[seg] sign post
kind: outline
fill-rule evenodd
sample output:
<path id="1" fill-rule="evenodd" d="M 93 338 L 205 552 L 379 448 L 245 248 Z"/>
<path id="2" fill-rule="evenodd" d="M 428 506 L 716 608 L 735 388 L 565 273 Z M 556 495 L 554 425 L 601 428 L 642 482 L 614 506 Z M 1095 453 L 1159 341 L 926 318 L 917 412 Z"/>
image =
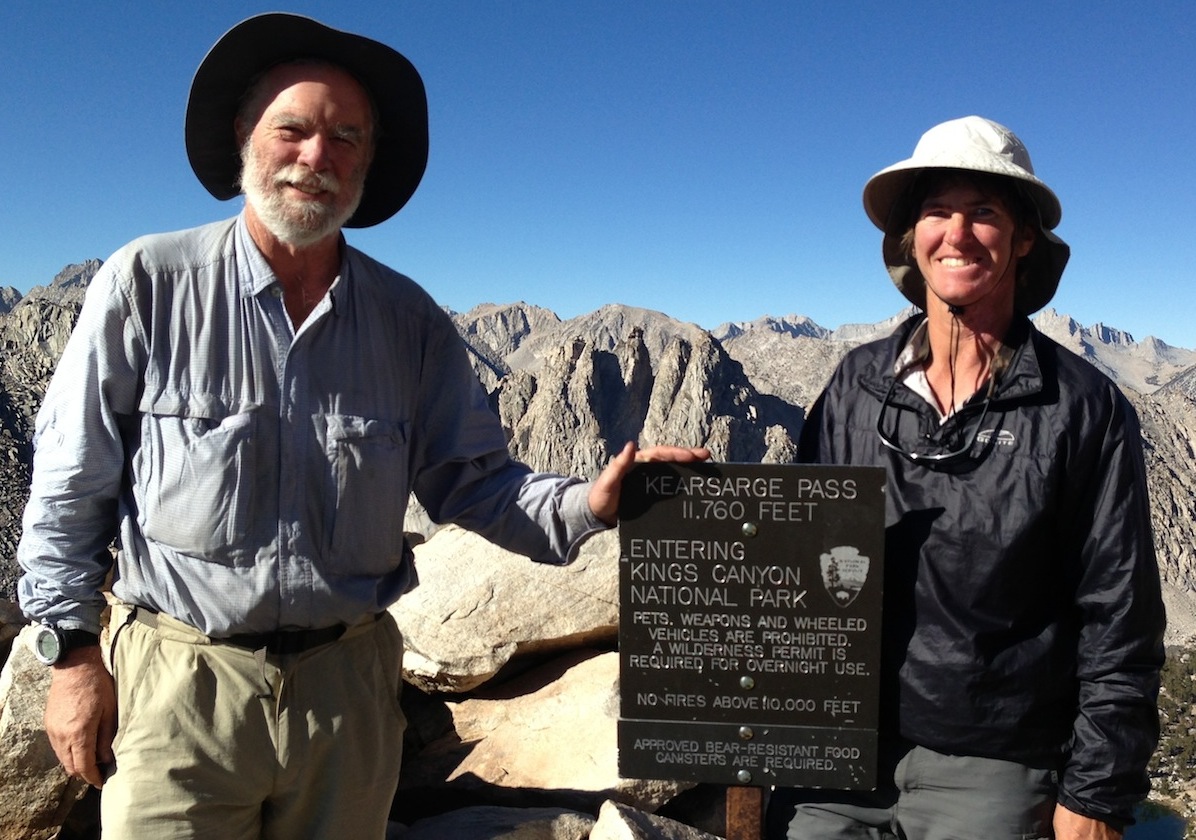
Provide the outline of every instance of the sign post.
<path id="1" fill-rule="evenodd" d="M 759 787 L 782 786 L 863 790 L 875 788 L 882 600 L 885 472 L 880 468 L 782 465 L 639 463 L 623 481 L 620 509 L 620 669 L 619 772 L 624 776 Z"/>
<path id="2" fill-rule="evenodd" d="M 726 807 L 726 831 L 725 836 L 726 840 L 759 840 L 762 836 L 763 798 L 762 789 L 758 787 L 742 786 L 727 787 L 725 803 Z"/>

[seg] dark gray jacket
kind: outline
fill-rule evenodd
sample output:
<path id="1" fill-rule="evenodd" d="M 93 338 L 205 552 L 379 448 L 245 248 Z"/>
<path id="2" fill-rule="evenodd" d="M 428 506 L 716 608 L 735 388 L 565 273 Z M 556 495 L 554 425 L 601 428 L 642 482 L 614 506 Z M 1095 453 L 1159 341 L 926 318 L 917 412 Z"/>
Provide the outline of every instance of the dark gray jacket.
<path id="1" fill-rule="evenodd" d="M 939 752 L 992 757 L 1060 770 L 1060 802 L 1080 814 L 1123 822 L 1149 789 L 1145 769 L 1158 738 L 1157 699 L 1164 616 L 1152 539 L 1140 433 L 1136 413 L 1120 391 L 1098 370 L 1018 319 L 1008 341 L 1017 349 L 985 412 L 982 392 L 943 425 L 925 400 L 894 380 L 893 363 L 922 316 L 915 316 L 886 339 L 857 348 L 846 356 L 810 413 L 801 438 L 801 461 L 882 466 L 888 469 L 882 727 Z M 885 431 L 897 445 L 926 452 L 958 450 L 978 431 L 968 455 L 937 464 L 914 463 L 883 445 L 876 428 L 883 403 Z"/>

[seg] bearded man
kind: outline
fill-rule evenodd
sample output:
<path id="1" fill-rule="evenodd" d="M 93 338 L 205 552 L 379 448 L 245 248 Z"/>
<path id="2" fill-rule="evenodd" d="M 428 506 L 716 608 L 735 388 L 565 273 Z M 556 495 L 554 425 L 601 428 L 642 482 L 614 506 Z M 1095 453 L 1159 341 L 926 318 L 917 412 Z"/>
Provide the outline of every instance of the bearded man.
<path id="1" fill-rule="evenodd" d="M 458 523 L 537 561 L 565 563 L 588 534 L 614 524 L 620 479 L 635 459 L 705 459 L 705 449 L 625 447 L 595 482 L 541 473 L 513 460 L 450 319 L 414 282 L 347 245 L 340 229 L 376 225 L 396 213 L 415 191 L 427 163 L 427 108 L 422 80 L 406 58 L 381 43 L 290 14 L 248 18 L 223 35 L 201 64 L 192 83 L 186 126 L 187 155 L 200 181 L 217 198 L 247 197 L 238 217 L 185 231 L 142 237 L 116 252 L 96 276 L 38 418 L 33 483 L 19 552 L 21 608 L 38 626 L 35 651 L 54 670 L 46 713 L 47 733 L 67 772 L 101 787 L 104 836 L 124 838 L 382 838 L 397 782 L 405 720 L 399 704 L 403 639 L 386 609 L 413 583 L 412 553 L 403 536 L 404 509 L 413 491 L 435 521 Z M 108 672 L 98 642 L 109 572 L 114 576 Z M 115 537 L 121 546 L 114 570 L 109 547 Z"/>

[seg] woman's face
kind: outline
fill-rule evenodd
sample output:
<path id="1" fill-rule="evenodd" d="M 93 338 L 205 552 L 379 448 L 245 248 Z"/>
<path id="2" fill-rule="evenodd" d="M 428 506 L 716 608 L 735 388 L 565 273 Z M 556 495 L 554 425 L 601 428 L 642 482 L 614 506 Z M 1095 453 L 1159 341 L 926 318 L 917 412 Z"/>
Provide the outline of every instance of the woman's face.
<path id="1" fill-rule="evenodd" d="M 1002 200 L 964 181 L 952 181 L 932 188 L 919 209 L 913 232 L 913 255 L 926 283 L 928 303 L 934 297 L 949 305 L 964 307 L 979 304 L 996 312 L 1013 312 L 1017 261 L 1028 253 L 1033 244 L 1033 234 L 1026 227 L 1020 230 L 1015 218 Z"/>

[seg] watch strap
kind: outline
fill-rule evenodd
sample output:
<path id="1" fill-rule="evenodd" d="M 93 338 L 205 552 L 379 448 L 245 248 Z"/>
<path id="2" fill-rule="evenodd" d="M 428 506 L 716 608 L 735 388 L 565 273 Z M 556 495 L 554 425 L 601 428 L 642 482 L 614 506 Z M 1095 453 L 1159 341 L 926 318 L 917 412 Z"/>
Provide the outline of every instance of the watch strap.
<path id="1" fill-rule="evenodd" d="M 62 651 L 64 655 L 75 649 L 91 646 L 99 646 L 99 635 L 88 631 L 80 629 L 63 629 L 59 628 L 58 631 L 63 641 Z"/>

